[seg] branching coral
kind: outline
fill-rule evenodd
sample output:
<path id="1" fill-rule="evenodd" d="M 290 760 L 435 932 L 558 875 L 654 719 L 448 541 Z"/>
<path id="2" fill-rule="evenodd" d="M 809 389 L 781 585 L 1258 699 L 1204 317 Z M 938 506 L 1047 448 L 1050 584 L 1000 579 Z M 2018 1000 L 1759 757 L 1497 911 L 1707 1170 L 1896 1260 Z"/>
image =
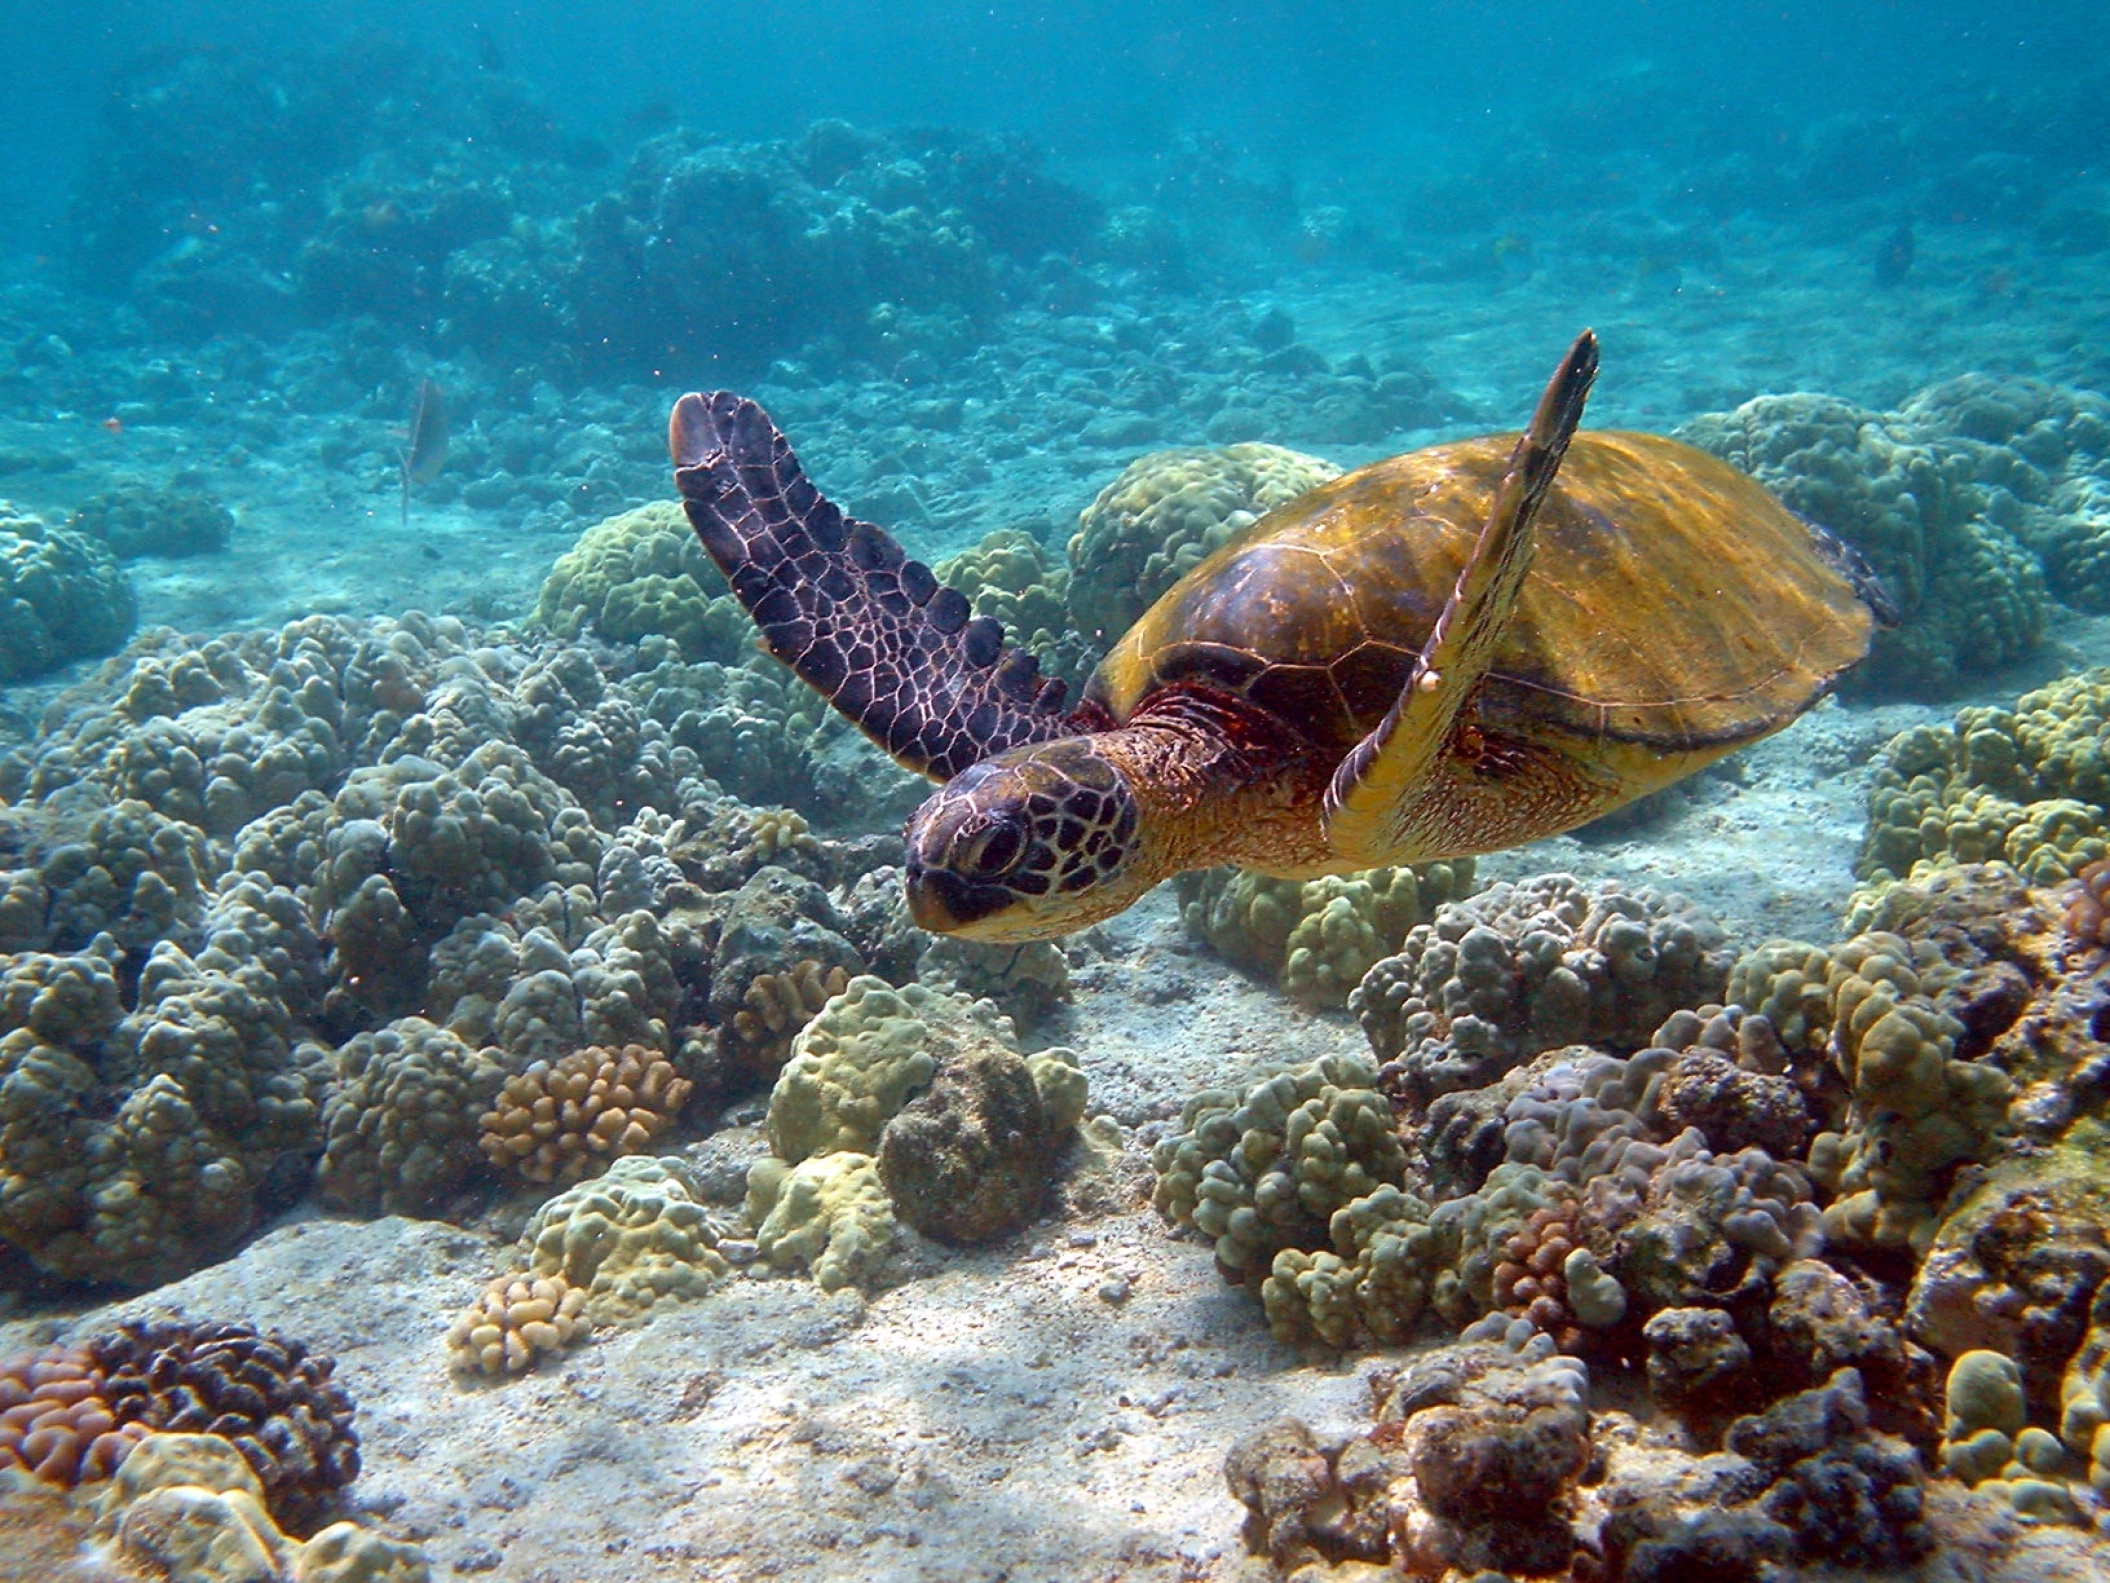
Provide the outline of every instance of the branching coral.
<path id="1" fill-rule="evenodd" d="M 1567 875 L 1547 875 L 1517 884 L 1499 884 L 1468 900 L 1441 905 L 1433 921 L 1411 929 L 1400 952 L 1373 965 L 1348 1000 L 1386 1071 L 1386 1081 L 1420 1104 L 1449 1091 L 1482 1086 L 1535 1053 L 1580 1041 L 1637 1049 L 1672 1010 L 1718 1000 L 1731 962 L 1718 927 L 1683 898 L 1605 886 L 1592 892 Z"/>

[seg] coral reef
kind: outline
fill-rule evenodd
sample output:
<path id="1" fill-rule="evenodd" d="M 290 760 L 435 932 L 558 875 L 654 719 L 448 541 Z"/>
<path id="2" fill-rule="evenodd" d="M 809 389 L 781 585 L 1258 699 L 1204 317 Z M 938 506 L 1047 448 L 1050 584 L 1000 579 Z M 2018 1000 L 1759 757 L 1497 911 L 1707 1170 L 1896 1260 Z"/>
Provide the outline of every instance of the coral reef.
<path id="1" fill-rule="evenodd" d="M 104 1374 L 99 1392 L 119 1423 L 141 1423 L 154 1430 L 203 1431 L 229 1442 L 254 1474 L 274 1520 L 295 1533 L 308 1530 L 358 1473 L 359 1459 L 351 1396 L 333 1379 L 334 1360 L 310 1351 L 303 1343 L 236 1324 L 198 1324 L 175 1320 L 125 1324 L 87 1344 Z"/>
<path id="2" fill-rule="evenodd" d="M 1248 441 L 1221 449 L 1190 448 L 1153 452 L 1134 461 L 1085 508 L 1069 544 L 1069 606 L 1073 626 L 1102 648 L 1120 636 L 1175 580 L 1266 513 L 1341 473 L 1333 464 L 1270 444 Z"/>
<path id="3" fill-rule="evenodd" d="M 122 1013 L 116 984 L 122 952 L 109 936 L 100 936 L 84 952 L 63 956 L 29 952 L 9 959 L 0 974 L 0 1234 L 49 1271 L 70 1278 L 152 1284 L 227 1249 L 252 1223 L 257 1189 L 279 1160 L 306 1151 L 318 1134 L 323 1075 L 314 1050 L 293 1044 L 284 985 L 261 960 L 238 961 L 216 943 L 194 959 L 166 939 L 153 947 L 138 975 L 134 1011 Z"/>
<path id="4" fill-rule="evenodd" d="M 92 1349 L 79 1346 L 54 1346 L 0 1361 L 0 1466 L 14 1466 L 41 1480 L 68 1487 L 109 1477 L 148 1429 L 141 1421 L 119 1424 L 104 1393 L 105 1375 Z"/>
<path id="5" fill-rule="evenodd" d="M 334 1054 L 335 1080 L 323 1110 L 324 1151 L 317 1168 L 317 1187 L 325 1202 L 359 1212 L 435 1214 L 474 1178 L 484 1161 L 479 1145 L 481 1118 L 497 1098 L 508 1069 L 498 1050 L 472 1048 L 456 1035 L 419 1017 L 408 1017 L 353 1038 Z"/>
<path id="6" fill-rule="evenodd" d="M 223 1583 L 227 1578 L 286 1579 L 293 1583 L 429 1583 L 431 1569 L 417 1545 L 388 1539 L 350 1521 L 334 1522 L 304 1541 L 286 1533 L 267 1506 L 268 1491 L 248 1463 L 226 1441 L 213 1434 L 158 1430 L 145 1438 L 92 1505 L 96 1525 L 118 1557 L 172 1583 Z"/>
<path id="7" fill-rule="evenodd" d="M 72 660 L 111 653 L 124 643 L 137 621 L 134 591 L 110 552 L 92 538 L 68 528 L 54 527 L 0 500 L 0 683 L 16 682 L 46 673 Z"/>
<path id="8" fill-rule="evenodd" d="M 1546 875 L 1438 906 L 1433 921 L 1410 930 L 1399 953 L 1375 962 L 1349 998 L 1392 1087 L 1420 1105 L 1446 1092 L 1483 1086 L 1531 1055 L 1574 1042 L 1637 1049 L 1672 1011 L 1719 1000 L 1730 964 L 1719 927 L 1682 898 L 1607 886 L 1592 892 L 1567 875 Z"/>
<path id="9" fill-rule="evenodd" d="M 561 637 L 574 638 L 589 631 L 616 643 L 662 636 L 677 645 L 684 660 L 735 664 L 753 645 L 753 624 L 704 552 L 678 502 L 657 502 L 607 519 L 588 529 L 571 550 L 558 558 L 541 588 L 534 619 Z"/>
<path id="10" fill-rule="evenodd" d="M 1879 751 L 1870 785 L 1868 825 L 1855 873 L 1875 880 L 1904 878 L 1924 859 L 1969 863 L 2004 859 L 2036 884 L 2056 883 L 2110 854 L 2104 827 L 2110 819 L 2110 774 L 2104 770 L 2100 742 L 2110 710 L 2110 670 L 2081 672 L 2021 696 L 2013 708 L 1960 709 L 1952 727 L 1916 726 L 1894 737 Z"/>
<path id="11" fill-rule="evenodd" d="M 1292 998 L 1312 1006 L 1338 1006 L 1374 964 L 1398 949 L 1408 930 L 1431 919 L 1439 905 L 1462 898 L 1473 889 L 1473 861 L 1469 858 L 1448 862 L 1375 870 L 1302 882 L 1278 880 L 1247 871 L 1223 868 L 1185 872 L 1175 880 L 1186 929 L 1222 956 L 1279 983 Z"/>
<path id="12" fill-rule="evenodd" d="M 763 1253 L 779 1264 L 805 1263 L 827 1289 L 865 1279 L 887 1250 L 896 1216 L 928 1235 L 955 1242 L 979 1242 L 1009 1234 L 1038 1215 L 1058 1159 L 1085 1110 L 1086 1084 L 1072 1052 L 1057 1048 L 1026 1056 L 1018 1050 L 1012 1024 L 993 1004 L 911 982 L 897 990 L 873 975 L 850 980 L 799 1033 L 771 1094 L 766 1127 L 772 1153 L 749 1171 L 747 1211 Z"/>
<path id="13" fill-rule="evenodd" d="M 1207 1091 L 1187 1101 L 1178 1132 L 1161 1139 L 1153 1149 L 1154 1205 L 1172 1224 L 1191 1225 L 1214 1241 L 1217 1263 L 1226 1278 L 1258 1290 L 1279 1250 L 1318 1245 L 1336 1211 L 1402 1179 L 1406 1155 L 1392 1128 L 1391 1103 L 1374 1090 L 1375 1071 L 1350 1057 L 1333 1057 L 1259 1081 L 1245 1092 Z"/>
<path id="14" fill-rule="evenodd" d="M 1588 1372 L 1579 1361 L 1555 1356 L 1543 1337 L 1515 1344 L 1500 1332 L 1426 1355 L 1389 1383 L 1371 1430 L 1323 1444 L 1297 1419 L 1280 1420 L 1233 1445 L 1224 1468 L 1232 1495 L 1248 1509 L 1243 1533 L 1248 1552 L 1267 1557 L 1281 1576 L 1362 1561 L 1374 1575 L 1557 1575 L 1565 1572 L 1579 1547 L 1577 1486 L 1592 1454 Z"/>
<path id="15" fill-rule="evenodd" d="M 133 481 L 88 497 L 69 517 L 67 527 L 99 542 L 121 561 L 144 556 L 182 557 L 213 553 L 225 548 L 235 523 L 227 507 L 205 489 L 197 475 L 179 474 L 161 489 Z"/>
<path id="16" fill-rule="evenodd" d="M 2042 639 L 2049 612 L 2044 574 L 2036 556 L 1990 514 L 1986 493 L 1973 482 L 1967 462 L 1925 439 L 1905 415 L 1874 413 L 1828 395 L 1761 396 L 1730 413 L 1705 415 L 1679 430 L 1679 435 L 1753 473 L 1790 506 L 1838 534 L 1868 557 L 1904 617 L 1897 631 L 1879 635 L 1870 659 L 1847 680 L 1849 687 L 1939 695 L 1982 667 L 2010 662 Z"/>
<path id="17" fill-rule="evenodd" d="M 748 1172 L 745 1210 L 761 1253 L 778 1267 L 805 1266 L 822 1291 L 832 1291 L 867 1281 L 890 1250 L 895 1223 L 891 1200 L 872 1155 L 845 1150 L 806 1157 L 795 1164 L 773 1156 L 757 1162 Z"/>

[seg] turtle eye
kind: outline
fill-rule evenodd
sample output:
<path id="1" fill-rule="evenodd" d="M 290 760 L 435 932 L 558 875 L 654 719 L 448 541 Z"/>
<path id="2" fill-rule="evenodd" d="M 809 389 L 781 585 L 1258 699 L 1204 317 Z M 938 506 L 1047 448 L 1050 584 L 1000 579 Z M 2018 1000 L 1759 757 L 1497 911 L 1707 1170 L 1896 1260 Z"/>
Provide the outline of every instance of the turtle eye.
<path id="1" fill-rule="evenodd" d="M 1023 832 L 1018 824 L 1010 820 L 997 820 L 962 840 L 954 849 L 950 865 L 955 871 L 965 876 L 987 879 L 998 878 L 1016 866 L 1024 850 Z"/>

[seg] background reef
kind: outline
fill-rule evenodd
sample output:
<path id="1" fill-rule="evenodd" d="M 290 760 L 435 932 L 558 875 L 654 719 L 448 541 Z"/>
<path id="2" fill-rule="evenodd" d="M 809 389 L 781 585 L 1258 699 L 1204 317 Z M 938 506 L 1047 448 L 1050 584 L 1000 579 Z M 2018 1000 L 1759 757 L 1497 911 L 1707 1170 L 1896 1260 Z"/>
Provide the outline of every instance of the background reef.
<path id="1" fill-rule="evenodd" d="M 973 81 L 916 87 L 909 58 L 778 60 L 767 104 L 736 40 L 696 90 L 685 37 L 640 71 L 569 83 L 544 58 L 561 31 L 139 38 L 49 129 L 73 167 L 34 186 L 0 253 L 0 1451 L 0 1576 L 46 1577 L 86 1539 L 107 1575 L 336 1579 L 834 1576 L 1439 1579 L 2097 1578 L 2110 1564 L 2110 1211 L 2103 1203 L 2110 876 L 2110 191 L 2090 17 L 2050 17 L 1998 71 L 1939 7 L 1909 52 L 1855 7 L 1768 30 L 1739 16 L 1678 53 L 1608 8 L 1590 38 L 1563 12 L 1496 104 L 1483 84 L 1500 7 L 1421 30 L 1347 9 L 1324 38 L 1272 12 L 1217 32 L 1175 8 L 1131 49 L 1063 58 L 1042 98 L 1018 94 L 1034 40 L 954 17 Z M 1063 943 L 989 949 L 922 934 L 899 901 L 900 822 L 921 791 L 763 655 L 668 494 L 662 433 L 674 391 L 732 384 L 766 401 L 829 492 L 901 538 L 1073 685 L 1157 592 L 1269 508 L 1361 461 L 1519 420 L 1553 351 L 1591 322 L 1608 350 L 1592 421 L 1674 433 L 1733 461 L 1868 554 L 1903 617 L 1833 699 L 1784 734 L 1599 826 L 1516 853 L 1295 884 L 1209 871 Z M 1384 49 L 1413 45 L 1428 91 L 1386 120 Z M 1040 26 L 1079 40 L 1111 22 L 1090 4 Z M 908 6 L 889 38 L 948 21 Z"/>

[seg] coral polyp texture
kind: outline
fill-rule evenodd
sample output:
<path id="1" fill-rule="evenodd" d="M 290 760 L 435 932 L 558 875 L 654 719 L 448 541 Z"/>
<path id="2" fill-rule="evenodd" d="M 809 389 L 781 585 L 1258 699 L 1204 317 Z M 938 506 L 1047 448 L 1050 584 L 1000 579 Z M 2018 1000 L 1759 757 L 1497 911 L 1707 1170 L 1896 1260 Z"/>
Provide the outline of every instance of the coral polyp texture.
<path id="1" fill-rule="evenodd" d="M 1482 1087 L 1533 1054 L 1580 1041 L 1636 1049 L 1673 1010 L 1718 1000 L 1731 962 L 1720 927 L 1681 897 L 1584 886 L 1565 874 L 1491 886 L 1475 897 L 1438 906 L 1432 921 L 1411 928 L 1399 952 L 1373 963 L 1348 999 L 1393 1087 L 1420 1104 L 1452 1090 Z"/>
<path id="2" fill-rule="evenodd" d="M 507 1375 L 522 1373 L 584 1336 L 590 1327 L 585 1315 L 587 1291 L 573 1286 L 561 1272 L 541 1275 L 501 1277 L 490 1282 L 484 1293 L 459 1316 L 445 1338 L 451 1368 L 458 1374 Z"/>
<path id="3" fill-rule="evenodd" d="M 110 550 L 89 534 L 51 525 L 0 500 L 0 683 L 21 681 L 54 670 L 68 661 L 111 653 L 129 637 L 137 619 L 135 593 Z"/>
<path id="4" fill-rule="evenodd" d="M 534 1182 L 572 1182 L 597 1172 L 614 1158 L 644 1152 L 672 1125 L 692 1087 L 660 1053 L 634 1044 L 618 1050 L 591 1047 L 550 1062 L 538 1061 L 504 1083 L 491 1110 L 481 1118 L 481 1146 L 494 1165 Z"/>
<path id="5" fill-rule="evenodd" d="M 982 1242 L 1015 1231 L 1039 1213 L 1063 1151 L 1086 1106 L 1086 1081 L 1072 1052 L 1059 1048 L 1023 1055 L 1011 1022 L 990 1002 L 911 983 L 896 989 L 873 975 L 859 975 L 828 1001 L 798 1036 L 771 1093 L 766 1126 L 772 1154 L 749 1169 L 747 1207 L 761 1251 L 777 1264 L 810 1267 L 819 1285 L 831 1289 L 869 1279 L 889 1250 L 896 1217 L 929 1236 L 952 1242 Z"/>
<path id="6" fill-rule="evenodd" d="M 1976 707 L 1959 710 L 1951 726 L 1919 726 L 1895 736 L 1879 752 L 1870 785 L 1868 826 L 1855 872 L 1876 880 L 1907 877 L 1919 861 L 2007 862 L 2038 884 L 2057 883 L 2110 854 L 2110 774 L 2101 745 L 2110 715 L 2110 671 L 2095 668 L 2021 695 L 2012 708 Z"/>
<path id="7" fill-rule="evenodd" d="M 1307 881 L 1278 880 L 1247 871 L 1219 868 L 1181 874 L 1176 883 L 1186 930 L 1225 958 L 1278 983 L 1292 998 L 1311 1006 L 1339 1007 L 1375 963 L 1397 951 L 1410 928 L 1430 920 L 1442 903 L 1460 899 L 1473 889 L 1473 859 L 1380 869 Z"/>
<path id="8" fill-rule="evenodd" d="M 571 1310 L 598 1325 L 639 1322 L 658 1302 L 704 1296 L 728 1275 L 730 1267 L 718 1249 L 720 1234 L 703 1206 L 697 1183 L 680 1160 L 638 1154 L 618 1160 L 604 1172 L 570 1188 L 541 1205 L 521 1237 L 528 1286 L 545 1277 L 584 1295 L 584 1305 Z"/>
<path id="9" fill-rule="evenodd" d="M 672 640 L 687 659 L 736 663 L 752 645 L 752 625 L 703 551 L 679 504 L 662 501 L 608 518 L 583 533 L 572 550 L 559 557 L 540 591 L 535 618 L 561 637 L 574 638 L 589 632 L 611 641 L 631 641 L 656 635 Z"/>
<path id="10" fill-rule="evenodd" d="M 298 1533 L 312 1530 L 359 1472 L 353 1402 L 334 1377 L 335 1361 L 283 1336 L 261 1334 L 247 1325 L 165 1320 L 127 1323 L 83 1341 L 0 1361 L 0 1465 L 13 1465 L 44 1481 L 69 1487 L 108 1481 L 164 1433 L 202 1435 L 213 1443 L 205 1451 L 230 1460 L 276 1524 Z"/>

